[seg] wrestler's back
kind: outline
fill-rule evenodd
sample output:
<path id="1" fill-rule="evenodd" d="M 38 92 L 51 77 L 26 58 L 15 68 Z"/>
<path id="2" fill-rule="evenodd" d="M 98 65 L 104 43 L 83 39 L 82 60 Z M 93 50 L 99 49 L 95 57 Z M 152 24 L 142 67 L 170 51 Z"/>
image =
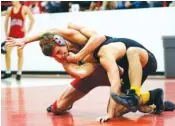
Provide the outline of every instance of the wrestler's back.
<path id="1" fill-rule="evenodd" d="M 151 52 L 142 45 L 136 41 L 131 39 L 125 38 L 116 38 L 108 36 L 106 36 L 106 40 L 98 47 L 95 49 L 94 54 L 93 54 L 95 59 L 98 61 L 99 61 L 98 53 L 102 46 L 103 46 L 113 43 L 117 43 L 115 44 L 119 43 L 123 43 L 126 47 L 127 50 L 129 47 L 139 47 L 144 49 L 148 51 L 149 52 Z"/>

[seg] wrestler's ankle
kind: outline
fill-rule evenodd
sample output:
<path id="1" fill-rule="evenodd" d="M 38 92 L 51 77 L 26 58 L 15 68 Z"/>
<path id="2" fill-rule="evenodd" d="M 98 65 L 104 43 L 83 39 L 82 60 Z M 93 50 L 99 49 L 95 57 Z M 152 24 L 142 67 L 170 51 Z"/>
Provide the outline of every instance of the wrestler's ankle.
<path id="1" fill-rule="evenodd" d="M 139 97 L 140 97 L 140 86 L 132 84 L 130 91 L 131 90 L 135 90 L 135 94 Z"/>
<path id="2" fill-rule="evenodd" d="M 52 112 L 58 109 L 57 104 L 57 99 L 52 105 Z"/>

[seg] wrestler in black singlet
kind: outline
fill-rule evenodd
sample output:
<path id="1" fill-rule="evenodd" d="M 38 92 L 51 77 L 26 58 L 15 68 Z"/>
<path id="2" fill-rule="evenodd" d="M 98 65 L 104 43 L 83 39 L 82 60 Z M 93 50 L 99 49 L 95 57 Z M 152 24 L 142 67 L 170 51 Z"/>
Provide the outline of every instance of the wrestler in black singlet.
<path id="1" fill-rule="evenodd" d="M 144 68 L 143 67 L 142 83 L 143 85 L 143 83 L 149 74 L 154 73 L 156 71 L 157 67 L 157 62 L 154 55 L 147 49 L 144 46 L 137 42 L 133 40 L 125 38 L 115 38 L 107 36 L 106 35 L 106 39 L 100 46 L 95 49 L 94 54 L 93 54 L 95 59 L 99 62 L 99 60 L 98 53 L 100 49 L 103 45 L 108 45 L 106 44 L 117 42 L 121 42 L 125 44 L 127 50 L 130 47 L 139 47 L 145 49 L 148 53 L 148 57 L 149 55 L 148 61 Z M 123 80 L 122 88 L 121 86 L 121 91 L 124 93 L 126 93 L 127 90 L 130 89 L 130 83 L 129 79 L 128 70 L 129 66 L 126 54 L 118 61 L 117 60 L 117 64 L 123 68 L 124 70 L 124 72 L 122 76 L 121 75 L 121 79 Z"/>

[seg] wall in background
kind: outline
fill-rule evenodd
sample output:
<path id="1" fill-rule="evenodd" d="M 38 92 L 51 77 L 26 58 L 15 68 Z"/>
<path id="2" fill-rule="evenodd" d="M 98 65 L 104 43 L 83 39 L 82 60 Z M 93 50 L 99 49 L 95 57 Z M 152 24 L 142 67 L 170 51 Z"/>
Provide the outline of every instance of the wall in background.
<path id="1" fill-rule="evenodd" d="M 158 67 L 157 72 L 164 72 L 164 60 L 163 47 L 162 36 L 167 35 L 175 35 L 175 8 L 150 8 L 148 9 L 143 9 L 121 10 L 106 11 L 90 12 L 80 12 L 66 13 L 48 14 L 44 14 L 34 15 L 35 19 L 35 24 L 33 30 L 26 36 L 31 36 L 38 33 L 38 32 L 42 32 L 52 28 L 62 28 L 66 27 L 68 22 L 72 22 L 85 25 L 89 27 L 93 28 L 102 33 L 106 35 L 117 37 L 122 37 L 134 39 L 142 44 L 147 48 L 154 53 L 158 61 Z M 24 49 L 24 64 L 23 71 L 64 71 L 63 67 L 53 59 L 44 56 L 41 52 L 38 42 L 26 45 Z M 17 67 L 17 52 L 15 47 L 12 52 L 12 70 L 16 71 Z M 4 16 L 1 19 L 1 41 L 5 41 L 4 24 Z M 1 55 L 1 70 L 5 70 L 5 59 L 4 55 Z M 29 22 L 27 19 L 26 25 L 27 27 Z"/>

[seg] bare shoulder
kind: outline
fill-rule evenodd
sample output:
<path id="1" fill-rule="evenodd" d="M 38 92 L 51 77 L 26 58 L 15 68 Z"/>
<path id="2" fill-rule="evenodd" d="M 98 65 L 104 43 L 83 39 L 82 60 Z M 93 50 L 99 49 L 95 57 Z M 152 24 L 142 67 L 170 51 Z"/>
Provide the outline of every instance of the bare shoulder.
<path id="1" fill-rule="evenodd" d="M 29 7 L 28 7 L 24 5 L 23 4 L 23 9 L 22 7 L 23 11 L 22 9 L 24 15 L 28 15 L 31 19 L 33 16 L 33 15 Z"/>
<path id="2" fill-rule="evenodd" d="M 28 13 L 30 10 L 30 8 L 25 5 L 23 5 L 22 11 L 26 13 Z"/>
<path id="3" fill-rule="evenodd" d="M 25 5 L 23 5 L 23 9 L 25 9 L 25 10 L 30 8 Z"/>
<path id="4" fill-rule="evenodd" d="M 12 7 L 9 7 L 7 10 L 6 14 L 10 14 L 10 13 L 12 9 Z"/>

